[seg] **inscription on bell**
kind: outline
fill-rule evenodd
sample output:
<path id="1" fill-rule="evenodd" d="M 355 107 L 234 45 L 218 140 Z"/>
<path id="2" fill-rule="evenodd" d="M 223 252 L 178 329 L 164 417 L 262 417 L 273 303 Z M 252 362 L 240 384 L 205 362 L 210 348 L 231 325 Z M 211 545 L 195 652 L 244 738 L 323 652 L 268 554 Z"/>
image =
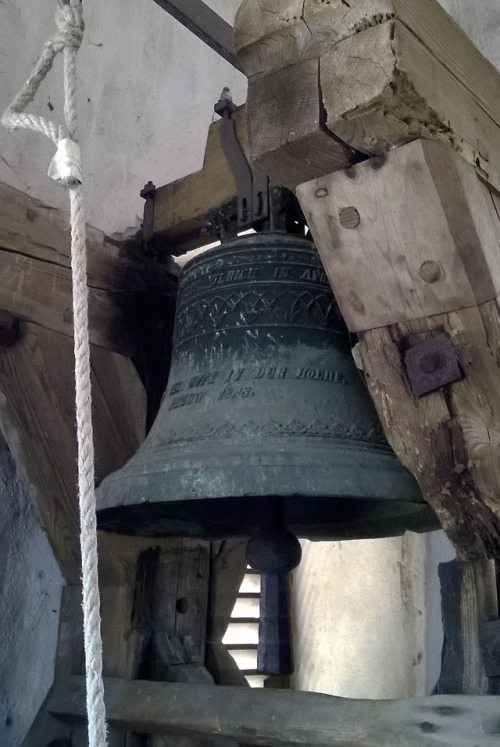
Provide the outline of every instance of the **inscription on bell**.
<path id="1" fill-rule="evenodd" d="M 245 268 L 230 270 L 214 274 L 210 276 L 210 285 L 213 287 L 223 285 L 227 283 L 233 282 L 255 280 L 257 275 L 257 269 L 253 267 L 247 267 Z"/>
<path id="2" fill-rule="evenodd" d="M 184 380 L 177 380 L 168 391 L 168 397 L 173 397 L 184 391 L 188 393 L 176 398 L 172 403 L 169 409 L 200 403 L 208 390 L 189 393 L 190 390 L 211 386 L 215 384 L 224 386 L 222 392 L 218 395 L 218 399 L 232 399 L 252 397 L 256 395 L 252 387 L 243 386 L 239 389 L 224 385 L 240 382 L 250 382 L 254 383 L 260 380 L 293 380 L 316 381 L 339 384 L 349 384 L 348 379 L 344 373 L 337 371 L 303 367 L 294 368 L 274 365 L 266 366 L 218 370 L 201 373 Z"/>
<path id="3" fill-rule="evenodd" d="M 169 410 L 177 409 L 177 408 L 192 404 L 199 404 L 204 398 L 206 394 L 206 390 L 201 392 L 195 392 L 182 395 L 178 397 L 169 404 Z"/>

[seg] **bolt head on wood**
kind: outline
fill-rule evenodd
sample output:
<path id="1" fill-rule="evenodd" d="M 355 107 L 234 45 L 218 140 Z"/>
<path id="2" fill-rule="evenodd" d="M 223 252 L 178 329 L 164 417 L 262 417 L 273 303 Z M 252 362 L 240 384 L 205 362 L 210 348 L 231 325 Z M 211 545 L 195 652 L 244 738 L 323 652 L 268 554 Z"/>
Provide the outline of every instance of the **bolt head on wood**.
<path id="1" fill-rule="evenodd" d="M 446 334 L 428 338 L 428 339 L 411 347 L 405 352 L 404 359 L 407 374 L 414 396 L 421 397 L 464 378 L 455 352 Z"/>

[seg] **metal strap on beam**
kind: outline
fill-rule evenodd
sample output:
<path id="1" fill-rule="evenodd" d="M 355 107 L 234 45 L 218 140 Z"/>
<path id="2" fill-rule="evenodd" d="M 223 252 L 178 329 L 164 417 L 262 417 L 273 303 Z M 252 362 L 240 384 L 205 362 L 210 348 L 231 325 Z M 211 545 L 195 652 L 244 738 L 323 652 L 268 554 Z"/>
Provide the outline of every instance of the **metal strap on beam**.
<path id="1" fill-rule="evenodd" d="M 242 72 L 242 68 L 233 51 L 233 28 L 201 0 L 156 0 L 154 1 L 237 69 Z"/>

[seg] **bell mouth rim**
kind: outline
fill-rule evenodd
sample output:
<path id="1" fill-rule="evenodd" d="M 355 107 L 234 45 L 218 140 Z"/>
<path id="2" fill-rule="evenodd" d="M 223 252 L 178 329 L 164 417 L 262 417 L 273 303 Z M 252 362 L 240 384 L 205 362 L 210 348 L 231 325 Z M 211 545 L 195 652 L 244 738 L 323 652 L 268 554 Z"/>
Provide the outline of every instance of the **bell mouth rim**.
<path id="1" fill-rule="evenodd" d="M 276 500 L 276 496 L 243 496 L 239 498 L 221 498 L 204 499 L 202 513 L 197 505 L 196 516 L 192 515 L 192 500 L 177 502 L 172 513 L 169 504 L 153 503 L 115 507 L 98 510 L 97 517 L 99 530 L 132 536 L 155 537 L 181 536 L 212 540 L 219 540 L 234 537 L 248 538 L 269 525 L 269 505 Z M 293 503 L 302 500 L 300 496 L 289 497 L 284 500 L 284 527 L 299 538 L 315 541 L 342 541 L 362 539 L 378 539 L 401 535 L 406 531 L 422 532 L 433 531 L 441 528 L 432 507 L 425 503 L 396 502 L 389 507 L 394 510 L 386 513 L 387 503 L 365 499 L 337 501 L 335 514 L 325 519 L 323 506 L 309 506 L 319 511 L 322 519 L 312 520 L 310 513 L 295 516 Z"/>

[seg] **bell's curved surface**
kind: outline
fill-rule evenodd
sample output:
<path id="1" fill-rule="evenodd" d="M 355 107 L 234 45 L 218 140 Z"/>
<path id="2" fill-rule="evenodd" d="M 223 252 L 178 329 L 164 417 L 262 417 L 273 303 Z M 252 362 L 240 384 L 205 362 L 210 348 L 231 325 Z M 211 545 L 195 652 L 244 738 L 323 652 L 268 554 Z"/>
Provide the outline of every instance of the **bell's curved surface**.
<path id="1" fill-rule="evenodd" d="M 120 470 L 105 479 L 97 492 L 99 527 L 130 534 L 195 536 L 211 538 L 252 534 L 275 513 L 276 497 L 280 498 L 286 525 L 300 537 L 342 539 L 396 535 L 407 529 L 422 531 L 438 527 L 435 516 L 421 497 L 413 477 L 404 470 L 386 442 L 370 398 L 350 353 L 349 338 L 315 247 L 304 239 L 283 234 L 257 234 L 240 238 L 200 255 L 186 265 L 180 280 L 171 371 L 160 411 L 147 439 L 133 458 Z"/>

